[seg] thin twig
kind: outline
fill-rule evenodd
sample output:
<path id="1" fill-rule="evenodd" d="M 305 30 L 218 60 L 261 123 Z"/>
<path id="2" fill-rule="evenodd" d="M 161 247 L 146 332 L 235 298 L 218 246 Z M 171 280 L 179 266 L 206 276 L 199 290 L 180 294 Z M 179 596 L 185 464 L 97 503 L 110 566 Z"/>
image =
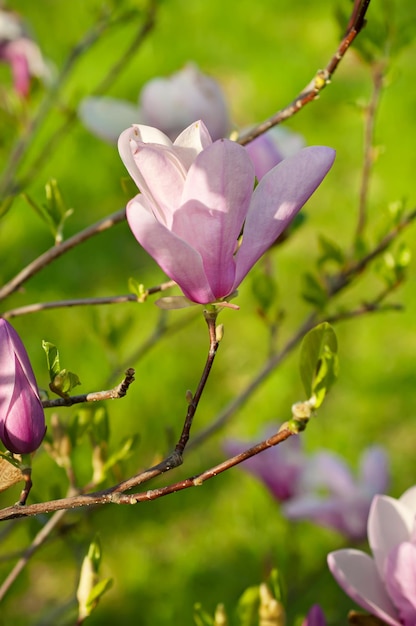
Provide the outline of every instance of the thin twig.
<path id="1" fill-rule="evenodd" d="M 15 317 L 52 309 L 61 308 L 66 308 L 80 306 L 92 306 L 110 304 L 118 304 L 128 302 L 142 303 L 146 301 L 147 297 L 156 293 L 162 292 L 176 285 L 175 281 L 167 281 L 156 286 L 144 291 L 143 296 L 138 296 L 134 294 L 91 298 L 73 299 L 54 301 L 39 303 L 35 303 L 6 311 L 1 315 L 5 319 L 10 319 Z"/>
<path id="2" fill-rule="evenodd" d="M 356 232 L 356 238 L 362 238 L 367 220 L 367 202 L 371 172 L 374 162 L 374 137 L 376 113 L 379 105 L 383 86 L 385 68 L 383 64 L 375 67 L 373 75 L 373 89 L 370 101 L 365 111 L 364 140 L 364 158 L 359 196 L 358 217 Z"/>
<path id="3" fill-rule="evenodd" d="M 0 521 L 9 519 L 34 516 L 39 514 L 94 505 L 103 505 L 108 503 L 125 504 L 135 504 L 139 502 L 151 500 L 192 487 L 198 486 L 225 471 L 251 457 L 256 455 L 269 448 L 279 444 L 295 434 L 290 429 L 282 429 L 278 433 L 245 451 L 195 476 L 159 489 L 150 490 L 137 494 L 123 495 L 116 486 L 109 489 L 88 494 L 83 494 L 37 504 L 22 506 L 15 505 L 4 509 L 0 511 Z M 130 483 L 124 490 L 144 483 L 152 478 L 177 466 L 175 463 L 179 455 L 172 454 L 162 462 L 137 476 L 135 484 Z"/>
<path id="4" fill-rule="evenodd" d="M 95 402 L 112 399 L 119 399 L 125 396 L 129 387 L 134 381 L 135 370 L 133 368 L 129 368 L 125 373 L 125 377 L 119 385 L 109 390 L 89 393 L 76 396 L 63 397 L 50 400 L 41 401 L 44 408 L 54 408 L 62 406 L 71 406 L 75 404 L 89 402 Z"/>
<path id="5" fill-rule="evenodd" d="M 210 313 L 205 310 L 205 319 L 208 326 L 210 342 L 206 363 L 196 391 L 190 400 L 186 417 L 181 435 L 174 451 L 182 456 L 189 439 L 191 426 L 201 397 L 209 376 L 219 344 L 216 333 L 216 322 L 217 312 Z"/>
<path id="6" fill-rule="evenodd" d="M 27 280 L 53 261 L 71 249 L 95 235 L 111 228 L 116 224 L 125 220 L 125 209 L 122 209 L 102 219 L 48 250 L 33 261 L 22 270 L 12 279 L 0 289 L 0 301 L 14 292 Z"/>
<path id="7" fill-rule="evenodd" d="M 309 103 L 317 99 L 320 93 L 329 83 L 340 62 L 358 34 L 365 24 L 365 15 L 371 0 L 355 0 L 354 6 L 346 32 L 336 51 L 330 60 L 325 69 L 317 71 L 313 78 L 292 102 L 269 118 L 254 127 L 248 131 L 243 133 L 238 136 L 237 140 L 241 145 L 245 145 L 275 126 L 281 123 L 296 114 Z"/>

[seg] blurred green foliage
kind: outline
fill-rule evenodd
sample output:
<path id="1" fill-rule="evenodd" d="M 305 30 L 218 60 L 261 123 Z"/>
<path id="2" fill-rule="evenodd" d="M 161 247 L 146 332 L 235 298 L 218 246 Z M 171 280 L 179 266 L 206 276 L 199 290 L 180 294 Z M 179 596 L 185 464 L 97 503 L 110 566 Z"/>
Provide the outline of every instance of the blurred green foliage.
<path id="1" fill-rule="evenodd" d="M 192 625 L 194 603 L 198 602 L 212 615 L 221 601 L 230 615 L 243 591 L 265 579 L 275 565 L 287 582 L 288 625 L 319 601 L 332 625 L 343 624 L 351 603 L 333 581 L 325 566 L 326 553 L 343 545 L 343 537 L 305 522 L 289 526 L 279 514 L 279 506 L 253 478 L 236 468 L 200 488 L 132 507 L 111 506 L 68 513 L 54 538 L 35 556 L 4 601 L 0 613 L 0 624 L 27 626 L 29 614 L 37 624 L 67 624 L 66 608 L 74 601 L 81 561 L 98 531 L 102 547 L 101 576 L 115 580 L 87 624 Z M 125 398 L 106 405 L 110 421 L 109 456 L 122 461 L 114 465 L 112 479 L 123 479 L 158 460 L 171 449 L 186 413 L 185 390 L 195 388 L 205 360 L 208 339 L 203 318 L 188 311 L 161 312 L 148 302 L 43 311 L 11 320 L 26 344 L 41 388 L 50 383 L 41 340 L 55 344 L 82 382 L 80 393 L 108 388 L 120 381 L 124 367 L 136 367 L 136 381 Z M 340 33 L 336 18 L 337 2 L 298 0 L 238 0 L 163 0 L 158 9 L 155 28 L 116 79 L 109 94 L 135 101 L 142 85 L 155 75 L 167 75 L 191 60 L 220 81 L 226 93 L 236 126 L 243 127 L 264 119 L 291 101 L 335 51 Z M 404 312 L 362 316 L 336 327 L 341 368 L 338 383 L 303 436 L 309 450 L 328 446 L 355 464 L 364 447 L 375 442 L 386 446 L 391 459 L 393 496 L 415 483 L 414 449 L 416 438 L 414 389 L 416 342 L 415 266 L 410 264 L 408 278 L 394 298 L 404 304 Z M 300 296 L 305 275 L 323 255 L 331 253 L 329 261 L 343 263 L 333 250 L 350 248 L 356 223 L 363 148 L 363 104 L 371 97 L 371 66 L 350 50 L 323 96 L 292 119 L 287 126 L 303 134 L 307 143 L 329 145 L 338 150 L 335 167 L 305 209 L 308 219 L 290 240 L 269 255 L 285 320 L 277 338 L 283 343 L 296 329 L 311 306 Z M 45 268 L 0 305 L 2 311 L 34 302 L 128 293 L 129 278 L 148 287 L 166 279 L 122 224 L 84 243 Z M 129 196 L 122 190 L 126 174 L 115 147 L 100 142 L 75 121 L 24 190 L 38 207 L 45 203 L 45 185 L 55 179 L 66 205 L 74 210 L 62 226 L 64 239 L 124 206 Z M 385 90 L 378 113 L 375 139 L 378 149 L 369 195 L 369 245 L 375 242 L 388 220 L 389 204 L 404 200 L 409 208 L 414 205 L 414 92 L 409 88 L 415 81 L 414 46 L 396 45 L 400 54 L 389 61 Z M 220 410 L 253 378 L 268 355 L 270 338 L 250 283 L 264 274 L 261 262 L 240 288 L 239 311 L 222 311 L 225 334 L 193 427 L 195 432 L 211 423 Z M 303 397 L 296 349 L 232 418 L 225 429 L 185 456 L 185 465 L 158 481 L 158 485 L 196 473 L 225 458 L 220 446 L 223 436 L 255 436 L 266 422 L 281 423 L 290 417 L 290 405 Z M 70 50 L 105 12 L 144 6 L 144 2 L 99 0 L 13 0 L 8 6 L 24 15 L 43 51 L 59 71 Z M 51 133 L 82 98 L 92 92 L 129 42 L 138 24 L 131 21 L 103 36 L 76 65 L 28 156 L 48 143 Z M 23 197 L 18 195 L 0 225 L 1 285 L 54 243 L 49 229 Z M 67 483 L 64 471 L 42 450 L 34 459 L 32 502 L 64 495 Z M 44 516 L 15 524 L 3 540 L 3 556 L 24 548 L 46 521 Z M 0 110 L 0 162 L 7 162 L 11 144 L 20 129 L 11 111 Z M 80 486 L 90 481 L 93 472 L 90 441 L 81 439 L 72 450 Z M 346 308 L 378 291 L 380 279 L 370 271 L 361 283 L 338 300 Z M 117 456 L 117 450 L 136 432 L 141 440 L 133 454 Z M 148 344 L 156 324 L 172 328 L 159 342 Z M 2 507 L 16 501 L 20 485 L 0 495 Z M 59 409 L 60 420 L 69 425 L 77 409 Z M 42 86 L 36 85 L 28 108 L 42 99 Z M 414 2 L 383 4 L 405 13 Z M 10 83 L 8 67 L 0 67 L 1 88 Z M 414 227 L 403 237 L 415 255 Z M 10 571 L 12 559 L 0 562 L 0 580 Z M 373 2 L 367 15 L 370 23 L 375 9 Z M 343 3 L 346 14 L 352 3 Z"/>

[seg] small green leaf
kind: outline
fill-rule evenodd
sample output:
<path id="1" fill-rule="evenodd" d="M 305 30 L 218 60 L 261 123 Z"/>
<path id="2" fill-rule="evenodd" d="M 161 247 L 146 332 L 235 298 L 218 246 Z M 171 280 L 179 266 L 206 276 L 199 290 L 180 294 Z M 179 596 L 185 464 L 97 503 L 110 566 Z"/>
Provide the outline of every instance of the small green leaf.
<path id="1" fill-rule="evenodd" d="M 55 375 L 49 386 L 51 390 L 58 395 L 62 397 L 67 397 L 73 388 L 81 384 L 79 379 L 77 375 L 63 368 L 59 373 Z"/>
<path id="2" fill-rule="evenodd" d="M 129 292 L 135 294 L 138 298 L 139 301 L 143 301 L 146 297 L 147 293 L 147 291 L 142 283 L 140 283 L 135 279 L 133 277 L 129 277 L 128 282 L 128 286 Z"/>
<path id="3" fill-rule="evenodd" d="M 94 586 L 89 595 L 87 601 L 87 607 L 91 613 L 94 609 L 99 601 L 106 591 L 107 591 L 112 587 L 113 583 L 113 578 L 106 578 L 101 580 Z"/>
<path id="4" fill-rule="evenodd" d="M 312 304 L 319 309 L 323 309 L 326 305 L 328 300 L 328 295 L 326 289 L 316 277 L 310 273 L 306 273 L 303 277 L 303 281 L 302 296 L 306 301 Z"/>
<path id="5" fill-rule="evenodd" d="M 312 400 L 313 408 L 318 408 L 322 403 L 326 395 L 338 376 L 338 368 L 337 341 L 335 333 L 331 326 L 326 321 L 313 329 L 306 334 L 302 342 L 300 357 L 300 373 L 307 397 Z"/>
<path id="6" fill-rule="evenodd" d="M 246 589 L 241 596 L 238 602 L 237 609 L 240 621 L 240 626 L 254 626 L 258 624 L 258 613 L 260 602 L 260 595 L 259 586 L 254 586 Z"/>
<path id="7" fill-rule="evenodd" d="M 338 266 L 342 266 L 345 261 L 345 256 L 340 246 L 335 242 L 334 242 L 322 235 L 319 235 L 319 244 L 321 251 L 318 261 L 318 266 L 322 265 L 329 261 L 334 262 Z"/>
<path id="8" fill-rule="evenodd" d="M 59 352 L 55 345 L 51 343 L 46 341 L 42 341 L 42 347 L 46 353 L 47 363 L 49 374 L 50 380 L 53 381 L 56 375 L 58 375 L 61 369 L 60 366 L 59 356 Z"/>

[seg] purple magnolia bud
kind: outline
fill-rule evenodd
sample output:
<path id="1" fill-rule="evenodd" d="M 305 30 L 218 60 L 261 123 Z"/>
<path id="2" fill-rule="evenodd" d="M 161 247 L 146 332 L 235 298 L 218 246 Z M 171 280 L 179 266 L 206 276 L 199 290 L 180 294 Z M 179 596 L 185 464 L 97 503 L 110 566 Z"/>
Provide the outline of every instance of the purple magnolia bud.
<path id="1" fill-rule="evenodd" d="M 39 446 L 46 432 L 44 412 L 39 396 L 36 380 L 25 348 L 17 333 L 6 320 L 0 318 L 0 438 L 6 448 L 14 453 L 25 454 L 35 451 Z"/>
<path id="2" fill-rule="evenodd" d="M 326 626 L 325 616 L 321 608 L 318 604 L 314 604 L 310 609 L 307 616 L 303 622 L 301 626 Z"/>

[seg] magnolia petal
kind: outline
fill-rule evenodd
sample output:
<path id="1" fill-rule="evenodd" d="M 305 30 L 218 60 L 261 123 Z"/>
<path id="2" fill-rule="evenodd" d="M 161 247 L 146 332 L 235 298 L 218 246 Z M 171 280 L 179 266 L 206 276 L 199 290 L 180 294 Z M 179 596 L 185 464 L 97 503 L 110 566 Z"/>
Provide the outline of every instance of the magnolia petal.
<path id="1" fill-rule="evenodd" d="M 283 156 L 269 131 L 256 138 L 245 146 L 246 149 L 254 165 L 256 178 L 260 181 L 264 176 L 270 170 L 283 160 Z"/>
<path id="2" fill-rule="evenodd" d="M 379 576 L 375 563 L 370 556 L 360 551 L 352 549 L 334 551 L 328 555 L 327 560 L 330 571 L 338 583 L 347 594 L 351 598 L 361 607 L 382 620 L 390 626 L 401 626 L 397 612 L 389 597 Z"/>
<path id="3" fill-rule="evenodd" d="M 295 216 L 322 181 L 332 165 L 335 157 L 335 151 L 329 148 L 321 146 L 313 146 L 301 150 L 296 154 L 280 163 L 265 175 L 254 192 L 246 220 L 242 244 L 236 258 L 237 268 L 235 287 L 239 284 L 254 264 L 273 243 Z"/>
<path id="4" fill-rule="evenodd" d="M 389 554 L 397 545 L 410 539 L 413 530 L 414 516 L 413 512 L 402 504 L 399 500 L 383 495 L 378 495 L 373 498 L 370 510 L 368 522 L 368 539 L 380 576 L 384 577 L 385 561 Z"/>
<path id="5" fill-rule="evenodd" d="M 215 298 L 210 289 L 199 253 L 169 230 L 162 224 L 157 221 L 144 196 L 138 195 L 127 204 L 127 219 L 134 236 L 147 252 L 151 255 L 166 274 L 179 285 L 186 297 L 195 302 L 202 303 L 213 302 Z"/>
<path id="6" fill-rule="evenodd" d="M 232 290 L 235 274 L 234 254 L 241 229 L 249 206 L 254 178 L 253 166 L 244 148 L 231 141 L 224 139 L 216 142 L 201 152 L 189 170 L 184 187 L 180 210 L 175 213 L 172 229 L 180 237 L 189 243 L 198 251 L 202 258 L 206 275 L 216 298 L 227 296 Z"/>
<path id="7" fill-rule="evenodd" d="M 186 168 L 188 170 L 196 158 L 199 153 L 212 144 L 212 139 L 204 123 L 200 120 L 195 122 L 182 131 L 174 142 L 174 150 L 179 155 L 181 160 Z"/>
<path id="8" fill-rule="evenodd" d="M 402 504 L 411 510 L 416 517 L 416 486 L 413 486 L 403 493 L 399 500 Z"/>
<path id="9" fill-rule="evenodd" d="M 385 584 L 391 598 L 396 606 L 401 619 L 401 623 L 405 626 L 414 626 L 416 623 L 416 546 L 409 542 L 404 542 L 391 552 L 388 557 L 386 562 L 385 579 Z"/>
<path id="10" fill-rule="evenodd" d="M 172 149 L 151 144 L 138 143 L 135 148 L 133 156 L 137 169 L 143 181 L 139 186 L 140 191 L 147 197 L 157 218 L 171 230 L 173 217 L 176 209 L 180 207 L 182 193 L 186 176 L 186 170 Z"/>
<path id="11" fill-rule="evenodd" d="M 360 464 L 360 481 L 367 490 L 373 495 L 383 493 L 387 490 L 389 480 L 388 463 L 388 459 L 385 450 L 380 446 L 370 446 L 363 454 Z"/>
<path id="12" fill-rule="evenodd" d="M 138 106 L 124 100 L 108 97 L 87 97 L 82 100 L 78 109 L 78 115 L 85 127 L 91 132 L 100 138 L 105 140 L 116 145 L 119 136 L 124 129 L 131 125 L 140 121 L 141 115 Z"/>
<path id="13" fill-rule="evenodd" d="M 308 466 L 304 476 L 305 489 L 320 489 L 324 488 L 337 495 L 346 497 L 357 493 L 357 488 L 350 469 L 344 460 L 339 456 L 328 451 L 319 451 L 312 456 L 308 461 Z"/>
<path id="14" fill-rule="evenodd" d="M 4 421 L 2 436 L 3 442 L 7 449 L 14 453 L 23 454 L 27 454 L 36 450 L 40 445 L 45 434 L 46 428 L 43 408 L 36 389 L 35 393 L 27 379 L 19 360 L 15 356 L 15 381 L 13 393 L 8 411 Z"/>

